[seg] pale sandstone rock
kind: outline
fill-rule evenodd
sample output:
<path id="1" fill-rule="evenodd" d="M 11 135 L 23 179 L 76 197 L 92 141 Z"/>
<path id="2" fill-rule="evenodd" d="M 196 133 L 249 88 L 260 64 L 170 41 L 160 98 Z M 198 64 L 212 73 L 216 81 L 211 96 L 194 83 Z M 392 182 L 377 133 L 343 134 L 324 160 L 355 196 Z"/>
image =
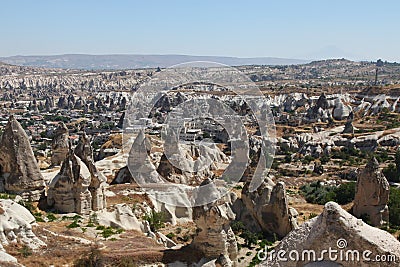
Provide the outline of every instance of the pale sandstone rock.
<path id="1" fill-rule="evenodd" d="M 283 182 L 276 184 L 271 179 L 267 178 L 255 192 L 249 192 L 247 182 L 243 188 L 241 200 L 239 199 L 234 203 L 233 208 L 237 216 L 237 220 L 243 221 L 248 226 L 249 230 L 260 231 L 277 234 L 278 236 L 283 237 L 292 230 L 297 228 L 297 211 L 288 208 L 288 200 L 286 194 L 285 186 Z"/>
<path id="2" fill-rule="evenodd" d="M 398 262 L 379 262 L 367 261 L 362 257 L 362 253 L 367 250 L 371 251 L 369 257 L 373 259 L 377 255 L 392 255 L 400 259 L 400 242 L 393 236 L 387 232 L 371 226 L 356 218 L 344 210 L 336 203 L 332 202 L 328 202 L 325 206 L 322 214 L 302 224 L 298 229 L 294 230 L 287 235 L 275 249 L 276 252 L 282 250 L 286 252 L 287 259 L 292 251 L 297 251 L 300 256 L 300 261 L 291 260 L 285 261 L 279 261 L 276 257 L 277 253 L 271 260 L 267 257 L 259 266 L 278 267 L 323 266 L 342 266 L 351 267 L 359 266 L 364 267 L 375 266 L 380 267 L 391 266 L 395 266 Z M 340 259 L 340 250 L 345 255 L 346 251 L 355 250 L 359 251 L 360 261 L 343 260 Z M 309 260 L 306 254 L 305 261 L 301 261 L 301 254 L 307 250 L 313 250 L 318 260 L 313 259 Z M 322 253 L 323 250 L 330 249 L 339 251 L 335 254 L 338 258 L 334 261 L 329 258 L 329 253 Z M 347 245 L 342 249 L 343 240 L 338 247 L 338 241 L 340 239 L 346 240 Z M 291 255 L 295 258 L 295 252 Z"/>
<path id="3" fill-rule="evenodd" d="M 40 172 L 37 162 L 35 158 L 27 135 L 17 120 L 12 115 L 4 129 L 4 133 L 1 137 L 0 144 L 0 192 L 4 191 L 8 193 L 20 194 L 25 200 L 38 201 L 44 189 L 44 179 Z"/>
<path id="4" fill-rule="evenodd" d="M 143 227 L 132 211 L 132 208 L 127 205 L 128 204 L 117 204 L 109 211 L 105 211 L 97 212 L 98 220 L 101 225 L 109 226 L 126 230 L 134 230 L 141 231 L 142 227 Z"/>
<path id="5" fill-rule="evenodd" d="M 86 165 L 82 162 L 80 158 L 75 155 L 72 150 L 70 150 L 62 165 L 59 173 L 54 177 L 49 186 L 47 198 L 47 202 L 49 206 L 53 206 L 57 211 L 69 213 L 75 212 L 81 214 L 89 214 L 92 209 L 92 197 L 89 188 L 91 181 L 91 175 L 89 170 Z"/>
<path id="6" fill-rule="evenodd" d="M 172 156 L 172 163 L 163 153 L 156 171 L 168 181 L 175 183 L 190 185 L 200 185 L 205 178 L 212 178 L 213 176 L 212 170 L 218 169 L 218 164 L 229 162 L 226 156 L 215 144 L 209 146 L 205 145 L 196 146 L 192 144 L 190 145 L 177 145 L 174 149 L 178 153 Z M 176 162 L 182 165 L 180 166 L 176 166 Z M 189 170 L 193 170 L 193 172 L 187 171 Z M 196 157 L 196 160 L 192 159 Z"/>
<path id="7" fill-rule="evenodd" d="M 198 234 L 195 236 L 191 245 L 202 252 L 206 258 L 214 259 L 219 257 L 223 254 L 232 260 L 236 259 L 238 251 L 236 238 L 230 226 L 230 222 L 235 219 L 235 215 L 231 209 L 229 204 L 223 198 L 218 201 L 202 206 L 197 206 L 193 208 L 193 220 L 196 224 L 198 228 Z M 211 183 L 211 180 L 207 179 L 201 184 L 203 185 Z"/>
<path id="8" fill-rule="evenodd" d="M 353 210 L 354 215 L 359 218 L 367 214 L 373 226 L 381 226 L 389 221 L 389 215 L 388 206 L 390 187 L 388 181 L 379 169 L 379 164 L 375 158 L 372 158 L 363 170 L 358 174 L 357 179 L 356 195 L 355 196 Z"/>
<path id="9" fill-rule="evenodd" d="M 24 244 L 30 248 L 36 250 L 47 245 L 43 241 L 36 237 L 32 230 L 32 226 L 35 222 L 35 219 L 31 213 L 24 207 L 20 205 L 12 200 L 8 199 L 0 199 L 0 245 L 6 245 L 18 243 Z"/>
<path id="10" fill-rule="evenodd" d="M 350 115 L 351 109 L 351 108 L 343 103 L 340 98 L 337 98 L 336 101 L 335 106 L 333 110 L 333 118 L 337 120 L 342 120 L 346 118 Z"/>
<path id="11" fill-rule="evenodd" d="M 91 175 L 91 181 L 89 186 L 89 190 L 91 194 L 92 198 L 92 210 L 96 211 L 106 208 L 106 198 L 105 193 L 107 185 L 106 181 L 107 181 L 106 177 L 102 173 L 98 171 L 94 163 L 93 154 L 92 148 L 88 137 L 85 132 L 80 136 L 79 141 L 75 149 L 75 153 L 83 162 L 88 168 Z"/>
<path id="12" fill-rule="evenodd" d="M 69 131 L 65 124 L 61 122 L 55 131 L 55 133 L 54 137 L 52 141 L 52 153 L 51 162 L 53 166 L 56 166 L 61 165 L 62 162 L 65 158 L 68 153 L 69 147 Z"/>

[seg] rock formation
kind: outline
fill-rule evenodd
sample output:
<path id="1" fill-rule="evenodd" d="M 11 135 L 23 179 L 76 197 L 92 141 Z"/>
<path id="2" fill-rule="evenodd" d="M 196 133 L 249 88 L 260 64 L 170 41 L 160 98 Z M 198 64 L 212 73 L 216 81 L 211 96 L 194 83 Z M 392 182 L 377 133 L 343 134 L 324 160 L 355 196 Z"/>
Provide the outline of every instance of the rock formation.
<path id="1" fill-rule="evenodd" d="M 335 102 L 335 106 L 333 110 L 333 118 L 337 120 L 342 120 L 348 117 L 351 111 L 351 108 L 347 105 L 344 104 L 340 98 L 337 98 Z"/>
<path id="2" fill-rule="evenodd" d="M 237 244 L 235 236 L 230 226 L 230 222 L 235 219 L 235 215 L 232 211 L 229 204 L 222 199 L 218 201 L 202 206 L 193 207 L 193 220 L 196 224 L 198 228 L 197 235 L 195 236 L 191 245 L 202 252 L 206 258 L 214 259 L 219 257 L 222 254 L 230 258 L 230 260 L 235 260 L 238 252 Z M 202 186 L 211 183 L 211 180 L 207 179 L 202 184 Z M 203 195 L 198 197 L 207 197 Z"/>
<path id="3" fill-rule="evenodd" d="M 319 161 L 314 161 L 314 165 L 313 172 L 314 173 L 318 175 L 322 175 L 324 173 L 324 169 L 322 163 Z"/>
<path id="4" fill-rule="evenodd" d="M 92 209 L 92 197 L 89 188 L 91 181 L 91 174 L 87 166 L 73 152 L 71 148 L 63 163 L 60 172 L 54 177 L 49 186 L 47 198 L 47 202 L 49 206 L 53 206 L 57 211 L 66 213 L 75 212 L 81 214 L 89 214 Z"/>
<path id="5" fill-rule="evenodd" d="M 39 200 L 40 196 L 44 189 L 44 179 L 40 172 L 37 162 L 35 158 L 26 133 L 17 120 L 11 115 L 3 133 L 1 137 L 0 144 L 0 192 L 19 194 L 25 199 L 35 201 Z"/>
<path id="6" fill-rule="evenodd" d="M 105 192 L 107 185 L 107 179 L 102 173 L 98 171 L 94 163 L 93 157 L 93 153 L 91 145 L 88 137 L 85 132 L 80 136 L 79 141 L 75 149 L 75 153 L 82 161 L 88 168 L 91 175 L 91 179 L 90 183 L 89 188 L 92 198 L 92 209 L 95 211 L 100 210 L 106 208 L 106 199 Z"/>
<path id="7" fill-rule="evenodd" d="M 3 247 L 14 244 L 18 244 L 26 246 L 33 250 L 35 250 L 47 246 L 43 241 L 36 237 L 32 230 L 32 226 L 35 222 L 35 219 L 31 213 L 24 207 L 9 199 L 0 199 L 0 266 L 23 266 L 18 264 L 17 263 L 17 259 L 7 253 Z"/>
<path id="8" fill-rule="evenodd" d="M 354 116 L 353 112 L 350 112 L 350 113 L 348 117 L 346 122 L 345 127 L 342 133 L 354 134 L 354 129 L 353 122 Z"/>
<path id="9" fill-rule="evenodd" d="M 367 216 L 373 226 L 381 226 L 388 221 L 389 217 L 388 207 L 389 193 L 390 189 L 389 184 L 385 177 L 379 169 L 379 164 L 375 158 L 372 158 L 363 170 L 358 174 L 357 179 L 356 195 L 355 196 L 353 210 L 354 215 L 359 218 Z"/>
<path id="10" fill-rule="evenodd" d="M 105 210 L 97 213 L 98 219 L 99 224 L 116 228 L 127 230 L 132 230 L 141 231 L 142 226 L 141 224 L 134 214 L 131 207 L 126 204 L 116 204 L 110 212 Z"/>
<path id="11" fill-rule="evenodd" d="M 52 141 L 52 155 L 51 162 L 53 166 L 56 166 L 61 165 L 62 162 L 65 158 L 68 152 L 69 146 L 69 131 L 65 124 L 61 122 L 55 131 L 55 133 L 54 137 Z"/>
<path id="12" fill-rule="evenodd" d="M 297 216 L 298 214 L 296 210 L 288 207 L 288 202 L 284 183 L 280 182 L 276 184 L 271 180 L 267 178 L 259 187 L 255 192 L 249 192 L 249 184 L 247 181 L 242 190 L 241 199 L 237 199 L 233 206 L 233 208 L 237 216 L 237 220 L 243 221 L 249 230 L 258 231 L 262 231 L 270 233 L 274 233 L 281 237 L 283 237 L 292 230 L 297 228 Z"/>
<path id="13" fill-rule="evenodd" d="M 143 131 L 140 131 L 133 143 L 131 149 L 129 153 L 128 162 L 128 166 L 132 176 L 138 183 L 155 183 L 163 181 L 157 171 L 155 167 L 152 163 L 149 157 L 150 151 L 151 145 L 150 147 L 149 141 L 146 137 Z"/>
<path id="14" fill-rule="evenodd" d="M 136 182 L 132 176 L 128 167 L 126 166 L 118 170 L 115 176 L 115 177 L 110 184 L 110 185 L 128 183 L 136 183 Z"/>
<path id="15" fill-rule="evenodd" d="M 376 255 L 392 255 L 399 259 L 400 257 L 400 242 L 387 232 L 368 225 L 350 214 L 344 210 L 336 203 L 332 202 L 328 202 L 325 206 L 322 214 L 302 224 L 298 229 L 294 230 L 287 235 L 274 250 L 274 254 L 269 253 L 260 266 L 277 267 L 318 266 L 347 266 L 352 267 L 359 266 L 364 267 L 375 266 L 379 267 L 392 266 L 398 264 L 391 261 L 374 262 L 363 257 L 363 252 L 370 251 L 366 256 L 373 260 Z M 277 259 L 277 252 L 282 250 L 286 253 L 279 256 L 288 259 L 285 261 Z M 333 253 L 327 253 L 330 248 Z M 290 261 L 289 256 L 295 259 Z M 261 253 L 261 257 L 266 256 Z M 357 261 L 357 252 L 359 257 Z M 299 255 L 298 260 L 295 258 Z"/>
<path id="16" fill-rule="evenodd" d="M 198 147 L 194 145 L 179 145 L 179 147 L 175 148 L 177 153 L 172 156 L 172 162 L 168 159 L 166 155 L 162 155 L 160 162 L 156 171 L 169 182 L 191 185 L 200 185 L 205 178 L 212 178 L 213 176 L 212 170 L 219 169 L 217 165 L 228 161 L 226 155 L 215 145 L 210 146 L 202 145 Z M 176 163 L 182 164 L 180 166 L 176 167 Z M 187 171 L 189 170 L 193 170 L 193 172 Z M 196 160 L 192 159 L 196 158 Z"/>
<path id="17" fill-rule="evenodd" d="M 36 237 L 32 231 L 32 224 L 35 223 L 35 219 L 33 215 L 24 207 L 20 205 L 12 200 L 8 199 L 0 199 L 0 243 L 3 245 L 7 245 L 15 243 L 21 243 L 27 246 L 32 249 L 37 249 L 47 245 L 42 241 Z"/>

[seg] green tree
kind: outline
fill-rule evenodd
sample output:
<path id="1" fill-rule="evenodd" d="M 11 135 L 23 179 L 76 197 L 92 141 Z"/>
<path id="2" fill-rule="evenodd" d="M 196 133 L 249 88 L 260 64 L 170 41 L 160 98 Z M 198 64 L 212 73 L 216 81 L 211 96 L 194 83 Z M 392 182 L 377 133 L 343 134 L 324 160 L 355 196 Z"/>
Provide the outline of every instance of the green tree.
<path id="1" fill-rule="evenodd" d="M 246 230 L 239 235 L 244 239 L 246 247 L 251 247 L 253 245 L 257 244 L 258 239 L 258 235 L 250 231 Z"/>
<path id="2" fill-rule="evenodd" d="M 157 212 L 154 210 L 152 210 L 152 211 L 144 216 L 143 219 L 149 222 L 150 228 L 152 231 L 156 231 L 163 227 L 164 227 L 165 219 L 166 221 L 165 214 L 162 212 Z"/>
<path id="3" fill-rule="evenodd" d="M 396 151 L 394 164 L 392 163 L 388 165 L 389 166 L 383 169 L 383 173 L 388 180 L 388 181 L 393 182 L 400 182 L 400 149 L 399 149 Z"/>
<path id="4" fill-rule="evenodd" d="M 400 226 L 400 189 L 398 188 L 391 187 L 390 191 L 388 207 L 389 207 L 389 222 L 391 226 Z"/>
<path id="5" fill-rule="evenodd" d="M 354 182 L 347 182 L 349 183 L 344 183 L 340 185 L 334 190 L 335 194 L 335 200 L 338 204 L 343 205 L 349 203 L 354 200 L 356 188 L 356 183 Z"/>

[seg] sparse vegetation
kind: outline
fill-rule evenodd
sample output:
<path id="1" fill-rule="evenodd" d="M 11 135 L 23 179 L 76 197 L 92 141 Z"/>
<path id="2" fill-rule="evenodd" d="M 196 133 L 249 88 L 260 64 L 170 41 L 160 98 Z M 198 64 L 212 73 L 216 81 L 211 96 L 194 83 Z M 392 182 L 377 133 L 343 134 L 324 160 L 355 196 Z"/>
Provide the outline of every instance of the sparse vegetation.
<path id="1" fill-rule="evenodd" d="M 167 234 L 166 237 L 170 238 L 171 239 L 175 237 L 176 235 L 173 233 L 171 232 Z"/>
<path id="2" fill-rule="evenodd" d="M 52 222 L 58 219 L 57 218 L 53 213 L 48 213 L 46 216 L 49 222 Z"/>
<path id="3" fill-rule="evenodd" d="M 122 233 L 123 231 L 124 230 L 119 228 L 117 229 L 116 229 L 110 226 L 108 227 L 102 225 L 98 225 L 95 229 L 101 231 L 100 234 L 103 238 L 107 239 L 109 237 L 113 235 Z"/>
<path id="4" fill-rule="evenodd" d="M 101 267 L 105 266 L 104 262 L 104 258 L 101 252 L 98 248 L 91 248 L 91 249 L 88 255 L 79 259 L 74 262 L 74 267 Z"/>
<path id="5" fill-rule="evenodd" d="M 42 213 L 40 212 L 35 212 L 31 214 L 36 218 L 34 219 L 38 222 L 45 222 L 45 221 L 42 217 Z"/>
<path id="6" fill-rule="evenodd" d="M 154 210 L 152 210 L 152 211 L 144 216 L 143 219 L 149 222 L 150 228 L 152 231 L 156 231 L 164 227 L 165 223 L 165 214 L 162 212 L 157 212 Z"/>
<path id="7" fill-rule="evenodd" d="M 15 195 L 6 193 L 0 193 L 0 199 L 15 199 Z"/>
<path id="8" fill-rule="evenodd" d="M 318 215 L 314 213 L 310 213 L 308 217 L 308 219 L 311 219 L 317 216 Z"/>
<path id="9" fill-rule="evenodd" d="M 31 249 L 26 245 L 23 245 L 21 249 L 19 249 L 19 253 L 25 258 L 26 258 L 32 255 L 33 254 Z"/>
<path id="10" fill-rule="evenodd" d="M 343 163 L 344 163 L 350 166 L 353 166 L 362 164 L 368 157 L 368 153 L 352 147 L 342 147 L 342 148 L 338 150 L 339 149 L 332 150 L 331 158 L 336 159 L 341 159 Z"/>
<path id="11" fill-rule="evenodd" d="M 70 228 L 76 228 L 80 227 L 80 225 L 77 220 L 75 220 L 70 224 L 65 227 L 72 229 Z"/>
<path id="12" fill-rule="evenodd" d="M 97 213 L 96 215 L 96 213 L 92 213 L 89 217 L 89 220 L 86 226 L 87 227 L 94 227 L 98 225 Z"/>

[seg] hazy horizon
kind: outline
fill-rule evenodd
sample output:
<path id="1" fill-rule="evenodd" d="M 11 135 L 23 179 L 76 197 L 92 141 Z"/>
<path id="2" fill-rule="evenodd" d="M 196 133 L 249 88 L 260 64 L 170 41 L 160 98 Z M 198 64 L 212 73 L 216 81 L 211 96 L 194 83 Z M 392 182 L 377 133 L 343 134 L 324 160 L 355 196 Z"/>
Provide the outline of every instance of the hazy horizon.
<path id="1" fill-rule="evenodd" d="M 174 1 L 166 1 L 139 2 L 122 0 L 117 2 L 87 0 L 82 2 L 76 0 L 57 2 L 47 0 L 36 2 L 23 0 L 3 2 L 0 33 L 4 38 L 0 45 L 0 57 L 18 56 L 40 56 L 72 54 L 109 55 L 121 54 L 138 55 L 176 55 L 234 57 L 241 58 L 269 57 L 291 59 L 313 60 L 335 58 L 374 61 L 378 59 L 400 62 L 400 54 L 397 47 L 400 42 L 400 36 L 396 35 L 398 25 L 396 12 L 400 6 L 398 1 L 387 1 L 380 3 L 373 1 L 342 1 L 328 2 L 312 0 L 306 2 L 292 1 L 267 2 L 258 0 L 247 3 L 224 1 L 213 2 L 209 0 L 200 2 Z"/>

